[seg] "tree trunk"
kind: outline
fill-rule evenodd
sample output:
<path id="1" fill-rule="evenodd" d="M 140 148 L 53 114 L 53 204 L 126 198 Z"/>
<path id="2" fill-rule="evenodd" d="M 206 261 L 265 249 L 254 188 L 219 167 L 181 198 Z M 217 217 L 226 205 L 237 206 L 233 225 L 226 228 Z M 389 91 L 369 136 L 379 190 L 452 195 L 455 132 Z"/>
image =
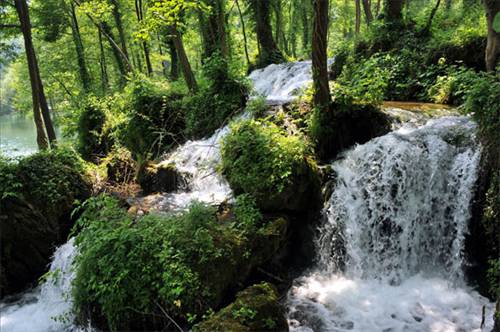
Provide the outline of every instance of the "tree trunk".
<path id="1" fill-rule="evenodd" d="M 280 63 L 285 60 L 281 52 L 277 46 L 273 37 L 272 29 L 270 21 L 270 1 L 250 0 L 250 3 L 256 25 L 256 29 L 257 39 L 260 46 L 260 52 L 257 67 L 263 67 L 273 63 Z"/>
<path id="2" fill-rule="evenodd" d="M 242 32 L 244 40 L 244 49 L 247 62 L 247 66 L 250 66 L 250 61 L 248 49 L 247 37 L 246 32 L 244 19 L 242 13 L 238 0 L 235 0 L 235 4 L 236 4 L 240 19 L 240 21 L 242 28 Z"/>
<path id="3" fill-rule="evenodd" d="M 368 26 L 370 25 L 373 20 L 373 16 L 371 8 L 371 0 L 362 0 L 362 3 L 365 15 L 366 22 Z"/>
<path id="4" fill-rule="evenodd" d="M 179 77 L 179 68 L 177 51 L 176 51 L 174 43 L 172 39 L 169 39 L 167 43 L 168 43 L 169 50 L 171 62 L 170 75 L 170 79 L 173 81 L 177 81 Z"/>
<path id="5" fill-rule="evenodd" d="M 70 18 L 70 22 L 73 40 L 75 45 L 75 48 L 79 70 L 80 79 L 82 83 L 83 88 L 85 92 L 89 92 L 91 88 L 91 79 L 87 68 L 85 59 L 84 48 L 80 32 L 74 5 L 72 1 L 70 1 L 69 14 Z"/>
<path id="6" fill-rule="evenodd" d="M 378 18 L 380 12 L 381 4 L 381 0 L 377 0 L 376 9 L 376 17 Z"/>
<path id="7" fill-rule="evenodd" d="M 487 71 L 494 72 L 496 69 L 500 56 L 500 31 L 495 31 L 493 26 L 494 18 L 499 15 L 500 9 L 500 1 L 496 0 L 484 0 L 484 3 L 486 11 L 488 31 L 487 40 L 487 45 L 485 53 L 485 57 L 486 67 Z"/>
<path id="8" fill-rule="evenodd" d="M 330 96 L 328 80 L 327 61 L 327 50 L 328 16 L 328 0 L 313 0 L 314 11 L 313 24 L 312 49 L 312 62 L 313 84 L 314 93 L 313 98 L 314 102 L 314 106 L 327 112 L 329 106 Z"/>
<path id="9" fill-rule="evenodd" d="M 100 29 L 98 29 L 98 36 L 100 51 L 100 56 L 99 63 L 100 61 L 101 79 L 101 85 L 102 93 L 105 94 L 109 86 L 109 80 L 107 70 L 106 60 L 105 55 L 104 48 L 102 40 L 102 33 Z"/>
<path id="10" fill-rule="evenodd" d="M 113 6 L 112 12 L 118 32 L 121 49 L 123 54 L 127 59 L 128 60 L 129 58 L 127 49 L 126 42 L 125 34 L 123 26 L 118 0 L 110 0 L 110 1 Z"/>
<path id="11" fill-rule="evenodd" d="M 39 76 L 37 72 L 38 69 L 35 51 L 33 46 L 31 32 L 31 25 L 29 15 L 29 11 L 26 0 L 15 0 L 15 6 L 19 18 L 21 29 L 23 35 L 28 66 L 32 93 L 32 98 L 34 115 L 34 119 L 36 127 L 37 137 L 37 144 L 40 150 L 49 148 L 49 142 L 44 127 L 44 122 L 42 118 L 40 107 L 40 85 Z"/>
<path id="12" fill-rule="evenodd" d="M 142 41 L 142 48 L 144 53 L 146 64 L 148 75 L 151 75 L 153 71 L 151 62 L 150 58 L 150 54 L 148 45 L 146 41 Z M 142 22 L 143 18 L 143 13 L 142 0 L 135 0 L 135 2 L 136 16 L 139 23 Z"/>
<path id="13" fill-rule="evenodd" d="M 394 23 L 398 23 L 402 21 L 402 12 L 403 0 L 384 0 L 384 18 L 387 22 Z"/>
<path id="14" fill-rule="evenodd" d="M 359 34 L 360 30 L 361 22 L 361 8 L 360 0 L 355 0 L 355 34 Z"/>
<path id="15" fill-rule="evenodd" d="M 425 27 L 423 28 L 422 33 L 424 35 L 430 34 L 429 33 L 432 26 L 432 22 L 438 9 L 441 2 L 441 0 L 437 0 L 436 4 L 433 8 L 431 12 Z"/>
<path id="16" fill-rule="evenodd" d="M 109 43 L 114 57 L 120 74 L 120 84 L 122 87 L 125 83 L 125 78 L 127 74 L 128 74 L 130 70 L 130 66 L 128 57 L 127 57 L 116 43 L 113 33 L 110 27 L 106 22 L 101 22 L 103 23 L 99 23 L 99 27 L 102 32 Z"/>
<path id="17" fill-rule="evenodd" d="M 303 50 L 304 52 L 308 52 L 309 48 L 310 30 L 309 20 L 308 13 L 308 8 L 307 1 L 303 1 L 303 4 L 301 9 L 302 15 L 301 15 L 303 31 L 303 38 L 302 42 Z"/>
<path id="18" fill-rule="evenodd" d="M 188 87 L 191 92 L 196 92 L 198 89 L 197 83 L 193 72 L 188 58 L 183 45 L 182 39 L 179 32 L 175 27 L 171 27 L 170 31 L 177 55 L 178 56 L 185 80 Z"/>

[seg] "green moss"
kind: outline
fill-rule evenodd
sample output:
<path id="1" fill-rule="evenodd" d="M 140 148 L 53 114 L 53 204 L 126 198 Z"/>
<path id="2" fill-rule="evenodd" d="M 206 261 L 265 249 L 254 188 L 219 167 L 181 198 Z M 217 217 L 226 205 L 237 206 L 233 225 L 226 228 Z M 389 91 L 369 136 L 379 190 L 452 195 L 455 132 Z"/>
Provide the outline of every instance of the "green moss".
<path id="1" fill-rule="evenodd" d="M 87 160 L 94 160 L 107 154 L 113 144 L 110 137 L 105 130 L 106 116 L 104 109 L 108 106 L 104 100 L 100 100 L 95 97 L 90 97 L 85 103 L 85 104 L 79 115 L 77 128 L 78 138 L 78 143 L 77 148 L 82 157 Z"/>
<path id="2" fill-rule="evenodd" d="M 237 193 L 247 193 L 254 197 L 261 208 L 265 210 L 299 210 L 304 209 L 305 202 L 312 198 L 307 197 L 315 187 L 315 171 L 308 159 L 309 147 L 304 137 L 300 135 L 289 135 L 272 123 L 253 120 L 245 120 L 233 124 L 231 133 L 224 138 L 222 146 L 222 155 L 221 170 L 228 180 L 233 190 Z"/>
<path id="3" fill-rule="evenodd" d="M 102 197 L 88 201 L 86 210 L 79 222 L 80 232 L 77 238 L 77 245 L 80 252 L 76 262 L 76 276 L 73 286 L 75 308 L 83 322 L 89 317 L 101 328 L 115 330 L 154 329 L 166 326 L 169 322 L 164 317 L 163 310 L 180 322 L 195 321 L 220 304 L 228 291 L 244 280 L 255 265 L 269 260 L 277 250 L 272 237 L 283 238 L 285 234 L 278 234 L 279 227 L 273 232 L 261 232 L 270 222 L 264 222 L 253 204 L 247 200 L 238 200 L 238 205 L 227 219 L 217 215 L 215 208 L 195 203 L 184 213 L 173 215 L 149 215 L 133 220 L 115 199 Z M 152 320 L 156 315 L 163 318 Z"/>
<path id="4" fill-rule="evenodd" d="M 276 289 L 270 283 L 261 283 L 252 286 L 238 293 L 234 302 L 203 322 L 194 327 L 192 331 L 199 332 L 237 332 L 288 331 L 288 325 L 284 315 L 283 309 L 279 303 Z"/>

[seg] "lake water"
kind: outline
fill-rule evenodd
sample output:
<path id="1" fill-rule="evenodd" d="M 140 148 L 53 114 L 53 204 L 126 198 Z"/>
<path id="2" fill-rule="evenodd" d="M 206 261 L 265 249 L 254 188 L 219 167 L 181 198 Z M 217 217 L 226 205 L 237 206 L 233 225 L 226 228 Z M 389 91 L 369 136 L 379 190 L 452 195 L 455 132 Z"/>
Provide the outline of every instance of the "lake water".
<path id="1" fill-rule="evenodd" d="M 31 154 L 37 151 L 38 149 L 36 141 L 36 131 L 33 118 L 13 113 L 0 115 L 0 154 L 9 157 L 19 157 Z"/>

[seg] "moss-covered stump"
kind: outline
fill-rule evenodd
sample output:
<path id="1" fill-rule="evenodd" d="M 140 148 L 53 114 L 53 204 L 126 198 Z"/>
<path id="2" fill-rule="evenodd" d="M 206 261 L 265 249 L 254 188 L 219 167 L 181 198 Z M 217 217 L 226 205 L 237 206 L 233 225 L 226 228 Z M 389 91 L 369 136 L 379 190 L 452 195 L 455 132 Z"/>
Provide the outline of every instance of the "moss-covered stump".
<path id="1" fill-rule="evenodd" d="M 284 315 L 284 311 L 278 300 L 277 292 L 273 285 L 266 283 L 261 283 L 252 286 L 238 293 L 235 301 L 215 314 L 205 321 L 197 325 L 193 328 L 193 332 L 275 332 L 288 331 L 288 325 Z"/>
<path id="2" fill-rule="evenodd" d="M 112 151 L 102 161 L 106 169 L 107 181 L 113 184 L 118 184 L 127 183 L 133 180 L 135 176 L 136 170 L 136 164 L 131 155 L 130 151 L 124 148 L 119 148 Z"/>
<path id="3" fill-rule="evenodd" d="M 187 186 L 187 182 L 184 176 L 179 172 L 177 170 L 175 164 L 163 163 L 156 164 L 152 162 L 148 161 L 141 166 L 137 176 L 137 180 L 145 195 L 157 192 L 173 192 L 180 188 Z"/>
<path id="4" fill-rule="evenodd" d="M 236 194 L 246 193 L 255 198 L 258 205 L 263 211 L 292 211 L 297 212 L 309 210 L 319 202 L 320 192 L 319 178 L 316 164 L 310 156 L 310 150 L 305 137 L 301 135 L 289 135 L 282 129 L 272 123 L 252 120 L 245 120 L 233 124 L 231 133 L 224 138 L 222 146 L 222 155 L 221 170 L 226 177 L 231 187 Z"/>
<path id="5" fill-rule="evenodd" d="M 0 289 L 2 296 L 20 291 L 36 281 L 46 270 L 55 246 L 63 242 L 68 233 L 71 226 L 71 213 L 77 200 L 85 200 L 90 194 L 90 184 L 84 176 L 84 171 L 75 154 L 65 151 L 41 152 L 23 159 L 16 163 L 5 161 L 0 161 L 0 199 L 1 255 L 2 267 L 0 279 Z"/>
<path id="6" fill-rule="evenodd" d="M 272 259 L 285 240 L 288 222 L 284 218 L 267 219 L 262 216 L 249 196 L 238 197 L 235 206 L 217 211 L 216 207 L 194 204 L 185 213 L 172 215 L 147 215 L 134 219 L 121 208 L 117 200 L 106 196 L 90 200 L 87 204 L 87 209 L 79 221 L 80 232 L 76 240 L 80 253 L 76 262 L 76 276 L 73 286 L 74 305 L 80 320 L 84 325 L 89 318 L 95 326 L 105 330 L 132 330 L 136 331 L 169 330 L 174 328 L 165 313 L 185 327 L 200 320 L 206 313 L 217 309 L 242 286 L 252 271 L 258 266 Z"/>
<path id="7" fill-rule="evenodd" d="M 334 101 L 330 107 L 329 112 L 322 112 L 315 109 L 310 122 L 309 133 L 315 144 L 316 154 L 321 161 L 327 161 L 333 158 L 339 153 L 344 150 L 351 147 L 355 144 L 362 144 L 376 137 L 387 134 L 391 129 L 391 122 L 390 118 L 376 107 L 371 105 L 358 104 L 342 101 Z"/>

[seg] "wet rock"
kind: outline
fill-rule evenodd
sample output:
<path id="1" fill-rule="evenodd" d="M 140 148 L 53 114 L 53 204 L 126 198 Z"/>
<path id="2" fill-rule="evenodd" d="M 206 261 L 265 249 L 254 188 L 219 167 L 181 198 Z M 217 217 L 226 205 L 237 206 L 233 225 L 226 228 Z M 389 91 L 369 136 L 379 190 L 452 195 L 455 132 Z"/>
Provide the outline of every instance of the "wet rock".
<path id="1" fill-rule="evenodd" d="M 221 310 L 207 320 L 197 325 L 193 329 L 194 332 L 243 332 L 257 332 L 266 331 L 271 332 L 288 331 L 288 324 L 284 314 L 284 310 L 278 300 L 278 295 L 275 287 L 268 283 L 261 283 L 252 286 L 238 293 L 234 302 Z"/>
<path id="2" fill-rule="evenodd" d="M 140 167 L 137 178 L 138 182 L 143 190 L 143 194 L 149 194 L 157 192 L 172 192 L 180 188 L 187 186 L 187 182 L 184 177 L 176 168 L 174 164 L 162 163 L 156 164 L 152 162 L 147 162 Z"/>

